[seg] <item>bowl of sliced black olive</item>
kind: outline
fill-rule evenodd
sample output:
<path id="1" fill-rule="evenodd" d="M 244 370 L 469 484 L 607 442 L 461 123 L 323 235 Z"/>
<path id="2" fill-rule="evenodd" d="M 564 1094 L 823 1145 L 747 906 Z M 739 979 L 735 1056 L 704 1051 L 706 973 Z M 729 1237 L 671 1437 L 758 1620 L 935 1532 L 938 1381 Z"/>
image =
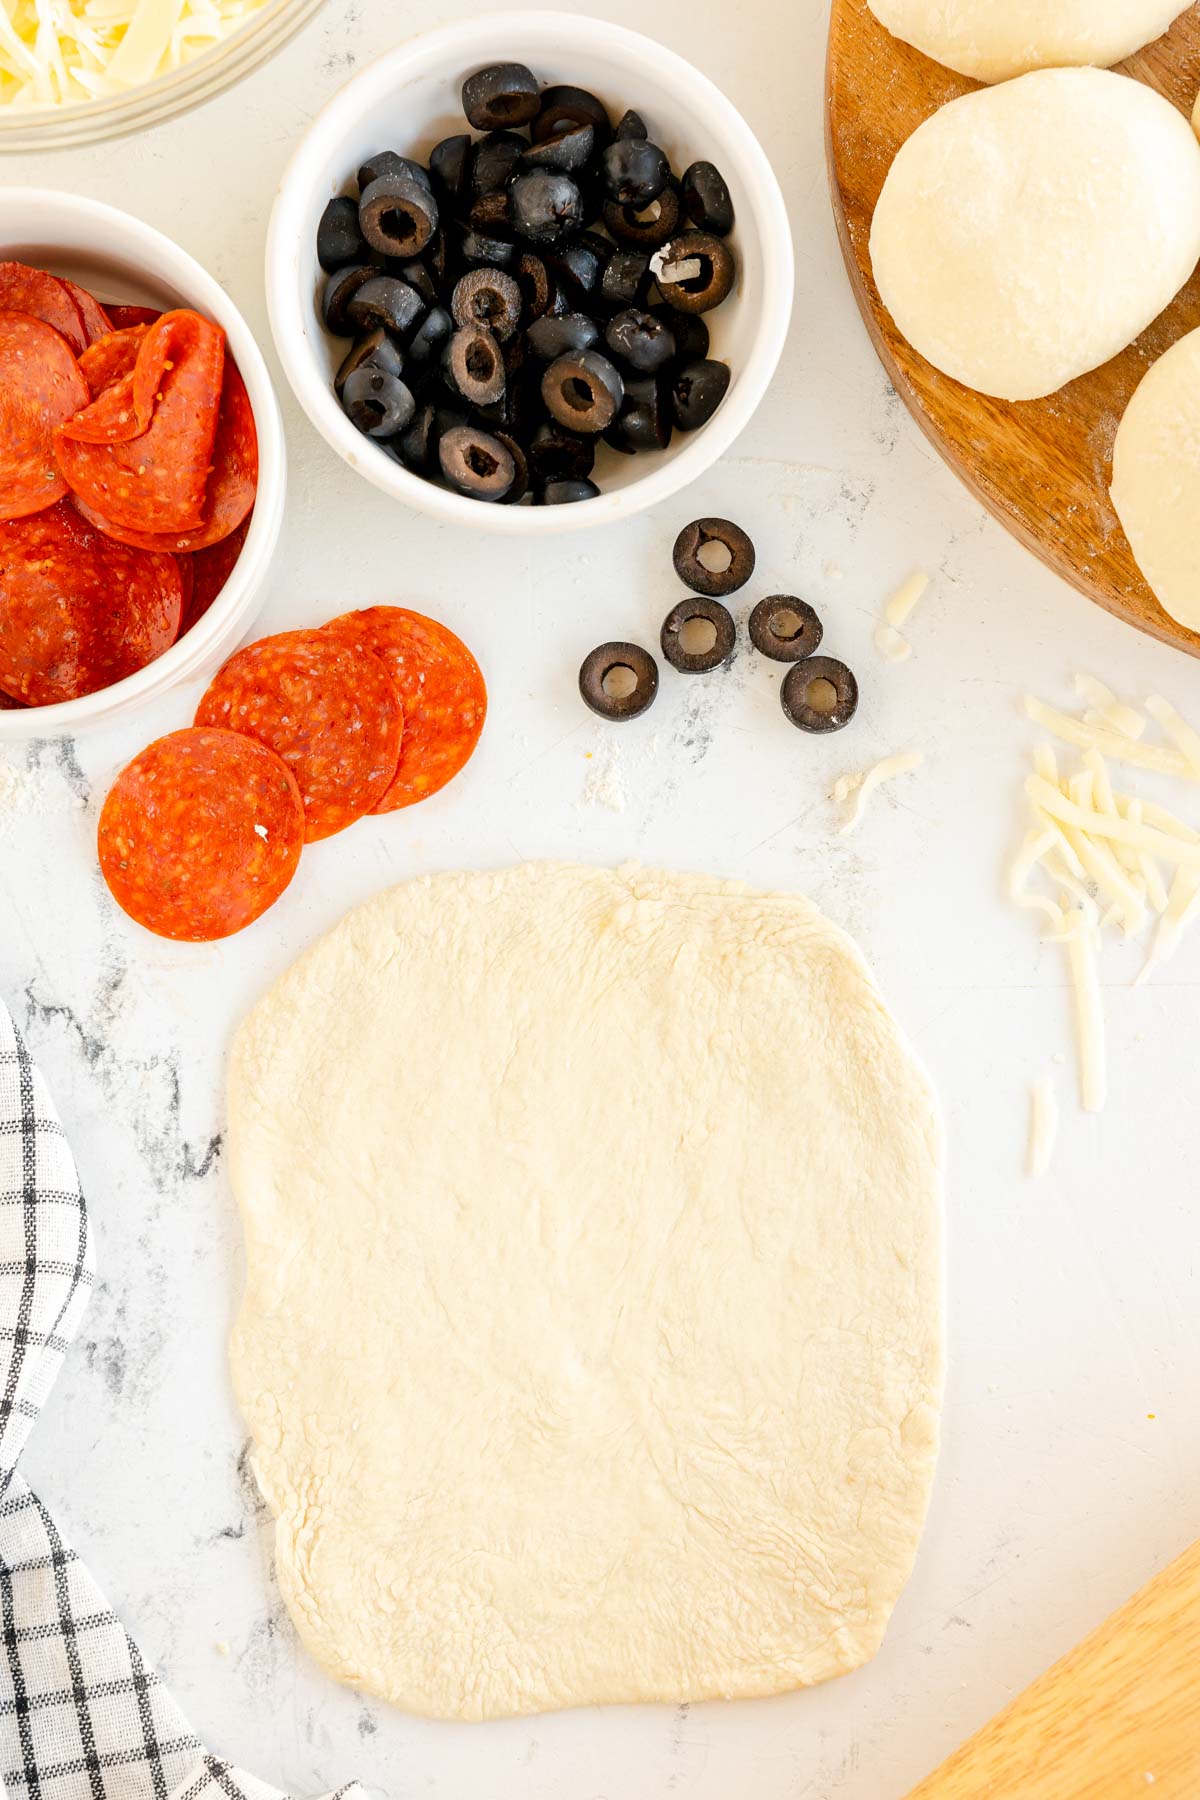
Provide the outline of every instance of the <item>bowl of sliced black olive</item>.
<path id="1" fill-rule="evenodd" d="M 665 500 L 714 463 L 743 429 L 770 385 L 786 338 L 794 281 L 786 208 L 768 160 L 746 122 L 709 79 L 661 44 L 601 20 L 537 11 L 468 20 L 407 42 L 355 76 L 321 112 L 294 155 L 279 190 L 267 242 L 267 289 L 273 334 L 286 374 L 311 421 L 339 454 L 383 491 L 446 521 L 528 536 L 602 524 Z"/>

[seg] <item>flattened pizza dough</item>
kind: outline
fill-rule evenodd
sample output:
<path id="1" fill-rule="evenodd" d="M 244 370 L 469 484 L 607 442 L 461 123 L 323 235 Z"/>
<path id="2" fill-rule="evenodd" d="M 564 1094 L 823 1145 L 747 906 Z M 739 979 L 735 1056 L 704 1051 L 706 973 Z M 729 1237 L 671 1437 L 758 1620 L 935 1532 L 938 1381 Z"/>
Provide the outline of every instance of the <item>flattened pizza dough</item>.
<path id="1" fill-rule="evenodd" d="M 869 0 L 873 12 L 889 31 L 947 67 L 985 82 L 997 82 L 1038 68 L 1089 64 L 1108 68 L 1156 39 L 1192 4 L 1192 0 Z"/>
<path id="2" fill-rule="evenodd" d="M 354 912 L 285 974 L 239 1031 L 229 1081 L 231 1173 L 243 1216 L 249 1271 L 231 1359 L 264 1493 L 277 1518 L 278 1579 L 304 1643 L 333 1676 L 420 1714 L 474 1720 L 588 1703 L 763 1695 L 850 1671 L 873 1654 L 913 1561 L 933 1475 L 942 1380 L 939 1134 L 933 1098 L 852 943 L 803 900 L 687 876 L 546 864 L 412 881 Z"/>
<path id="3" fill-rule="evenodd" d="M 1150 87 L 1118 73 L 1080 68 L 1044 70 L 952 100 L 919 126 L 894 158 L 874 214 L 869 246 L 879 292 L 902 334 L 935 368 L 986 394 L 1015 402 L 1045 396 L 1114 356 L 1139 336 L 1189 279 L 1200 257 L 1200 145 L 1183 115 Z"/>
<path id="4" fill-rule="evenodd" d="M 1129 403 L 1115 437 L 1111 497 L 1142 574 L 1166 611 L 1181 624 L 1200 632 L 1200 329 L 1181 338 L 1146 373 Z"/>

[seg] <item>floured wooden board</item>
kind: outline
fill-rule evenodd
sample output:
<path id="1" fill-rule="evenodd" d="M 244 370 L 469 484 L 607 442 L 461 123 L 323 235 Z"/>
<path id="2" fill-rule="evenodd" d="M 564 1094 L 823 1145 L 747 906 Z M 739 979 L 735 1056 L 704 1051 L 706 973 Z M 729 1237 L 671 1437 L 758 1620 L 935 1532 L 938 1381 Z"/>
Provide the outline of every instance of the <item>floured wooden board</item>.
<path id="1" fill-rule="evenodd" d="M 1123 410 L 1147 367 L 1183 334 L 1200 324 L 1200 274 L 1195 276 L 1167 311 L 1123 354 L 1042 401 L 1011 403 L 980 395 L 933 369 L 897 332 L 872 280 L 869 253 L 870 221 L 887 172 L 898 148 L 940 105 L 980 85 L 946 69 L 889 35 L 862 0 L 833 0 L 827 73 L 827 150 L 834 211 L 851 282 L 871 338 L 899 393 L 941 455 L 989 510 L 1052 569 L 1105 609 L 1167 642 L 1200 656 L 1200 636 L 1170 619 L 1143 581 L 1108 496 L 1112 444 Z M 1200 83 L 1200 7 L 1194 7 L 1162 38 L 1121 66 L 1123 71 L 1146 81 L 1190 114 Z"/>
<path id="2" fill-rule="evenodd" d="M 1080 1645 L 1046 1673 L 914 1791 L 908 1800 L 980 1800 L 992 1794 L 1014 1800 L 1115 1800 L 1149 1795 L 1154 1800 L 1193 1800 L 1200 1791 L 1200 1686 L 1195 1678 L 1200 1659 L 1200 1545 L 1194 1545 Z"/>

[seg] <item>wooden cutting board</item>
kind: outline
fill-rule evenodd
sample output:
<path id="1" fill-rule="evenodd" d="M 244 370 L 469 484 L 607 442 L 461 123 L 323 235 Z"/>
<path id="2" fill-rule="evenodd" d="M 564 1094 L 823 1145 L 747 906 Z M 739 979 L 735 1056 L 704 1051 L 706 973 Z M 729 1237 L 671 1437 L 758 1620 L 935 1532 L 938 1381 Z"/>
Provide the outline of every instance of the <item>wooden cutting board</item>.
<path id="1" fill-rule="evenodd" d="M 1051 1669 L 910 1794 L 911 1800 L 1094 1800 L 1195 1800 L 1200 1794 L 1200 1547 L 1198 1543 L 1144 1588 L 1082 1644 Z"/>
<path id="2" fill-rule="evenodd" d="M 872 213 L 894 154 L 915 128 L 941 105 L 979 85 L 932 62 L 885 31 L 862 0 L 832 0 L 827 77 L 827 155 L 835 215 L 850 279 L 868 331 L 894 385 L 935 447 L 984 505 L 1046 564 L 1105 609 L 1165 641 L 1200 656 L 1200 635 L 1175 623 L 1159 606 L 1138 571 L 1108 496 L 1112 443 L 1122 412 L 1146 368 L 1185 332 L 1200 324 L 1200 273 L 1143 336 L 1122 355 L 1041 402 L 1008 403 L 979 395 L 933 369 L 896 332 L 872 280 L 868 247 Z M 1200 86 L 1200 4 L 1186 12 L 1166 36 L 1121 66 L 1123 71 L 1147 82 L 1189 114 Z"/>

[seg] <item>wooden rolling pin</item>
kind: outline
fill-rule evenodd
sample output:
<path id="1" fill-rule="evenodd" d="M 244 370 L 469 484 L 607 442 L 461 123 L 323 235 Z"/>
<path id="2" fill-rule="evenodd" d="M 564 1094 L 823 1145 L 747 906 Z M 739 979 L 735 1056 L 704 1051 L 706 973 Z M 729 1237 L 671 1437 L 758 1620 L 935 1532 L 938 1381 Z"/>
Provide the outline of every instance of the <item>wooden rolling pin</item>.
<path id="1" fill-rule="evenodd" d="M 1195 1544 L 1080 1645 L 1035 1682 L 914 1790 L 907 1800 L 979 1800 L 985 1796 L 1005 1796 L 1007 1800 L 1196 1800 L 1200 1797 L 1200 1544 Z"/>

